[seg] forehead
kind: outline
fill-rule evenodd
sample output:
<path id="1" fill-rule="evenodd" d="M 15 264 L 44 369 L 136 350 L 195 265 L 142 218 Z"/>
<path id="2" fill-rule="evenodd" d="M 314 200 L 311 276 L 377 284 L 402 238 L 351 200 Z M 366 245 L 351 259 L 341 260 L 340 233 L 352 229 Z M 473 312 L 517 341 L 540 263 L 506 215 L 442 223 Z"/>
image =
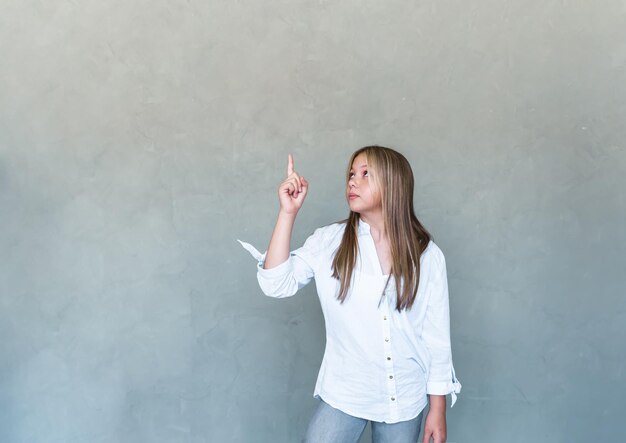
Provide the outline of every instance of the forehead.
<path id="1" fill-rule="evenodd" d="M 367 167 L 367 160 L 365 154 L 361 153 L 354 158 L 352 165 L 351 164 L 352 168 L 360 168 Z"/>

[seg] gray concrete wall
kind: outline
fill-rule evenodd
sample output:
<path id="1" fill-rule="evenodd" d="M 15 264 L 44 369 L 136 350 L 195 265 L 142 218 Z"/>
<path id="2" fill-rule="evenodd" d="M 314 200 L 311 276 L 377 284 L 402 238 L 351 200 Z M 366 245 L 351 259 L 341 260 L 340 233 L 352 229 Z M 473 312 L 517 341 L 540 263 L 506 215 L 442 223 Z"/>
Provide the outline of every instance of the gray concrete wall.
<path id="1" fill-rule="evenodd" d="M 626 126 L 626 4 L 622 1 L 358 1 L 280 2 L 154 1 L 132 2 L 3 0 L 0 6 L 0 442 L 297 442 L 317 402 L 311 397 L 324 346 L 323 320 L 313 283 L 289 300 L 273 300 L 262 295 L 255 278 L 255 262 L 235 238 L 267 248 L 278 206 L 276 189 L 285 174 L 288 151 L 294 154 L 296 169 L 311 181 L 310 193 L 298 219 L 292 246 L 297 248 L 314 228 L 347 215 L 341 178 L 350 153 L 364 144 L 379 143 L 397 148 L 411 160 L 416 177 L 416 211 L 446 255 L 450 288 L 454 361 L 463 389 L 455 408 L 447 410 L 449 442 L 626 442 L 623 425 L 625 384 Z"/>

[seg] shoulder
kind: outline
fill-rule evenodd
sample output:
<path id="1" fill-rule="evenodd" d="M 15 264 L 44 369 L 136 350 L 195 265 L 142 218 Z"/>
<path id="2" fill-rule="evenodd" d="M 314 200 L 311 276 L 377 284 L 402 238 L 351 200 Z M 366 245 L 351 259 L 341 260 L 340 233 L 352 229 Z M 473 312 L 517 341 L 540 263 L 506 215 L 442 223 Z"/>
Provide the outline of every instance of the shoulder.
<path id="1" fill-rule="evenodd" d="M 337 237 L 341 238 L 346 227 L 346 222 L 337 222 L 325 225 L 315 229 L 311 235 L 330 243 L 334 241 Z"/>
<path id="2" fill-rule="evenodd" d="M 341 237 L 343 234 L 347 224 L 344 220 L 344 222 L 337 222 L 331 223 L 322 227 L 328 238 L 331 240 L 338 236 Z"/>
<path id="3" fill-rule="evenodd" d="M 443 252 L 437 244 L 431 239 L 428 244 L 426 248 L 422 253 L 420 257 L 420 261 L 421 265 L 430 267 L 437 268 L 445 267 L 445 257 Z"/>
<path id="4" fill-rule="evenodd" d="M 334 222 L 317 228 L 310 234 L 307 240 L 315 244 L 316 247 L 322 248 L 331 247 L 336 243 L 341 241 L 346 224 L 345 222 Z"/>

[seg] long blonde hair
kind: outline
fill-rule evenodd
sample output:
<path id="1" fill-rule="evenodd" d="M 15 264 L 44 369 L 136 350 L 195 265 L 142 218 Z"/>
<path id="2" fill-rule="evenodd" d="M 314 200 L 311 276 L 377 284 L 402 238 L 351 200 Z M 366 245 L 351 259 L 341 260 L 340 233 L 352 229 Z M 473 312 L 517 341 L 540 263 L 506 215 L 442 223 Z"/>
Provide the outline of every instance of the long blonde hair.
<path id="1" fill-rule="evenodd" d="M 380 192 L 384 227 L 389 242 L 392 264 L 390 275 L 386 282 L 385 289 L 392 275 L 396 282 L 405 282 L 396 286 L 397 300 L 396 307 L 398 311 L 411 308 L 417 295 L 420 271 L 420 256 L 427 246 L 432 237 L 416 217 L 414 212 L 413 201 L 414 178 L 410 164 L 402 154 L 390 148 L 376 145 L 362 147 L 355 151 L 350 158 L 346 172 L 346 185 L 350 178 L 350 169 L 356 156 L 363 152 L 367 160 L 369 178 L 374 188 Z M 341 284 L 337 298 L 342 304 L 346 299 L 358 252 L 358 226 L 360 214 L 351 210 L 348 218 L 341 221 L 346 223 L 344 234 L 332 262 L 333 277 L 340 280 Z"/>

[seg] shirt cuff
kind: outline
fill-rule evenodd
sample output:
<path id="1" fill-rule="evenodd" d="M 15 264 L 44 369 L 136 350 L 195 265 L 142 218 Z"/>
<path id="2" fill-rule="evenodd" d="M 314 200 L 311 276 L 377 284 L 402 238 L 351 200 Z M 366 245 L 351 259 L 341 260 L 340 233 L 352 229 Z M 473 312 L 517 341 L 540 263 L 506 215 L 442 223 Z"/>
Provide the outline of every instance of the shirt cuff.
<path id="1" fill-rule="evenodd" d="M 288 273 L 292 269 L 291 252 L 289 256 L 284 262 L 272 268 L 268 269 L 263 268 L 264 263 L 267 252 L 261 253 L 251 244 L 237 239 L 237 240 L 257 261 L 257 268 L 259 276 L 265 278 L 274 278 L 282 276 Z"/>
<path id="2" fill-rule="evenodd" d="M 265 259 L 259 260 L 257 264 L 257 268 L 258 274 L 262 277 L 271 279 L 283 276 L 290 272 L 292 269 L 291 253 L 290 256 L 282 263 L 278 265 L 268 269 L 264 269 L 263 267 Z"/>
<path id="3" fill-rule="evenodd" d="M 444 395 L 451 394 L 452 399 L 451 403 L 451 407 L 453 407 L 457 399 L 456 394 L 460 393 L 462 386 L 458 379 L 456 377 L 453 371 L 453 381 L 437 382 L 427 382 L 427 394 L 434 395 Z"/>

